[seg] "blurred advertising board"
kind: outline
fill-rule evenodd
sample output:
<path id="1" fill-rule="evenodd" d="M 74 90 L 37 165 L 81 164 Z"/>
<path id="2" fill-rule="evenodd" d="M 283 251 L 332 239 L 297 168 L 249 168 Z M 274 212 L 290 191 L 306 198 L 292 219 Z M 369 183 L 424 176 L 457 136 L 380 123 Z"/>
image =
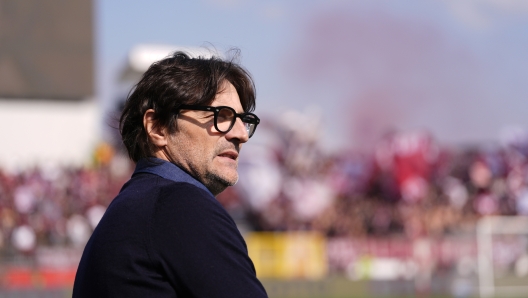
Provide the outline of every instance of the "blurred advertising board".
<path id="1" fill-rule="evenodd" d="M 318 233 L 312 232 L 296 232 L 286 233 L 264 232 L 254 232 L 246 235 L 246 240 L 249 254 L 254 263 L 258 278 L 265 278 L 290 279 L 319 279 L 327 276 L 326 245 L 326 241 L 324 237 Z"/>

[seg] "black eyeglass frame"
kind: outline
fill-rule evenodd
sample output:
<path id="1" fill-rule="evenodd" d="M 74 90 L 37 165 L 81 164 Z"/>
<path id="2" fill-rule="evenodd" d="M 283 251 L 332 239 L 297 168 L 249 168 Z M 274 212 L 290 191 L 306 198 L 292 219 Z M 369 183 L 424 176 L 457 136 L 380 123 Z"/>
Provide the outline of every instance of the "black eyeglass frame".
<path id="1" fill-rule="evenodd" d="M 248 128 L 248 138 L 251 138 L 254 134 L 256 130 L 257 126 L 260 122 L 260 119 L 255 114 L 248 112 L 242 113 L 238 113 L 232 108 L 228 106 L 219 106 L 215 107 L 211 106 L 189 105 L 181 105 L 177 107 L 178 112 L 181 110 L 188 110 L 209 111 L 214 113 L 214 126 L 217 131 L 222 133 L 226 133 L 230 131 L 233 127 L 236 121 L 237 117 L 241 119 L 243 123 L 253 124 L 255 129 L 250 133 Z M 231 110 L 234 116 L 228 129 L 224 131 L 220 130 L 217 123 L 218 116 L 221 109 L 227 109 Z"/>

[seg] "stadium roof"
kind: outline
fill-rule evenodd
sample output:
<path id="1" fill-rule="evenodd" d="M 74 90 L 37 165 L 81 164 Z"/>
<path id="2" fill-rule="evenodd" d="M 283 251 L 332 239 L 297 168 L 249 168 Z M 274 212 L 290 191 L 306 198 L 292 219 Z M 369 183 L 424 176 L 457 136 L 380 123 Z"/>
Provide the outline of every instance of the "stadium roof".
<path id="1" fill-rule="evenodd" d="M 75 100 L 93 97 L 94 93 L 93 6 L 92 0 L 67 1 L 59 0 L 38 1 L 30 0 L 0 0 L 0 98 L 60 99 Z"/>

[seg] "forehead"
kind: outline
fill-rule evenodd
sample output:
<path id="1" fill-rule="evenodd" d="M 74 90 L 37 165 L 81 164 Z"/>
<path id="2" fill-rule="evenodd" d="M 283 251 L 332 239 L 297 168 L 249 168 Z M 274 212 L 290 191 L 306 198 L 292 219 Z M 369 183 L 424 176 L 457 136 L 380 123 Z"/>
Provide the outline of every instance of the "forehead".
<path id="1" fill-rule="evenodd" d="M 223 84 L 220 94 L 219 92 L 211 104 L 213 106 L 228 106 L 234 109 L 239 113 L 244 112 L 237 92 L 235 87 L 231 83 L 227 82 Z"/>

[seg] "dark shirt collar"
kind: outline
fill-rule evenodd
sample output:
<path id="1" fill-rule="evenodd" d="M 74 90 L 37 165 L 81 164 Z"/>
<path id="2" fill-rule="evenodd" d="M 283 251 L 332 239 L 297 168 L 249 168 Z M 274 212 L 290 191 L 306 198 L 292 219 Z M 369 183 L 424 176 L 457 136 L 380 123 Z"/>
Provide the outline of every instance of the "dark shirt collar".
<path id="1" fill-rule="evenodd" d="M 137 173 L 149 173 L 154 174 L 163 178 L 177 182 L 182 182 L 191 184 L 204 190 L 212 195 L 212 193 L 200 182 L 187 173 L 177 166 L 172 163 L 162 159 L 152 157 L 147 159 L 142 159 L 137 162 L 135 170 L 133 174 L 134 175 Z"/>

